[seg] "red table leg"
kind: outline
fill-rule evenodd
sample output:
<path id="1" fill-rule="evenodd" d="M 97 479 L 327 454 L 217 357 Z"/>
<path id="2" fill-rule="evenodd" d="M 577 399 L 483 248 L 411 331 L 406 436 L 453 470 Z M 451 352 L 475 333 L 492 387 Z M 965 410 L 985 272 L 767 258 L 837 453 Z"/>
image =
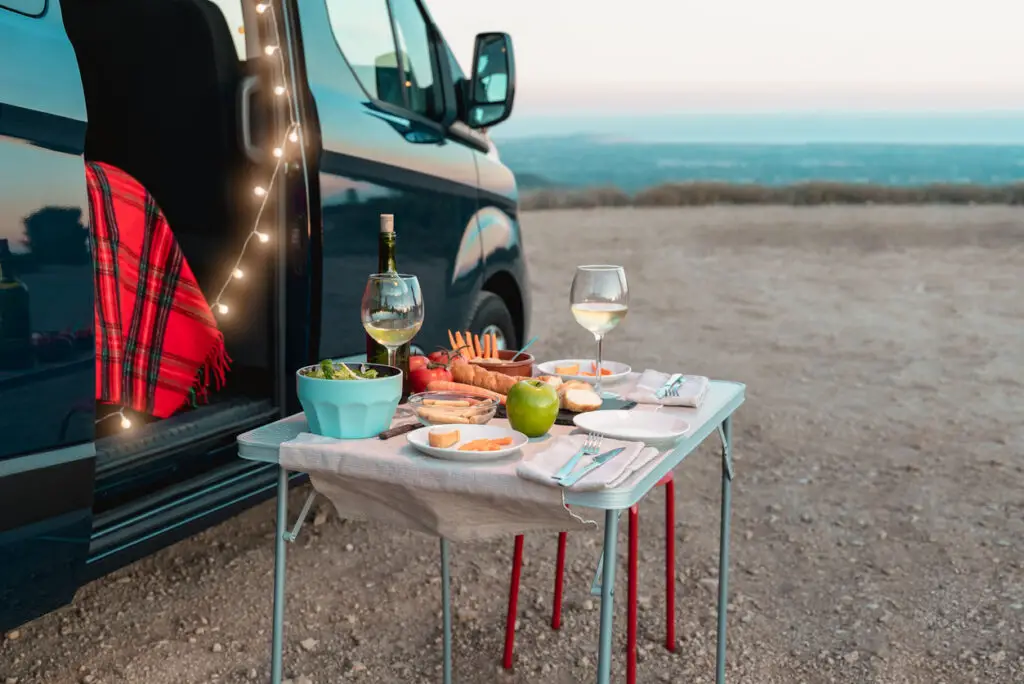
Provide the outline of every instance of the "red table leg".
<path id="1" fill-rule="evenodd" d="M 512 665 L 515 631 L 515 626 L 517 615 L 517 606 L 522 562 L 524 535 L 517 535 L 515 539 L 513 563 L 509 595 L 503 664 L 504 669 L 511 669 Z"/>
<path id="2" fill-rule="evenodd" d="M 552 620 L 551 625 L 553 630 L 558 630 L 560 626 L 563 595 L 564 571 L 567 537 L 567 532 L 561 532 L 558 537 L 558 545 L 556 565 Z"/>
<path id="3" fill-rule="evenodd" d="M 628 581 L 627 618 L 627 684 L 635 684 L 636 680 L 637 643 L 637 595 L 638 573 L 638 520 L 639 516 L 638 507 L 635 505 L 629 509 Z"/>

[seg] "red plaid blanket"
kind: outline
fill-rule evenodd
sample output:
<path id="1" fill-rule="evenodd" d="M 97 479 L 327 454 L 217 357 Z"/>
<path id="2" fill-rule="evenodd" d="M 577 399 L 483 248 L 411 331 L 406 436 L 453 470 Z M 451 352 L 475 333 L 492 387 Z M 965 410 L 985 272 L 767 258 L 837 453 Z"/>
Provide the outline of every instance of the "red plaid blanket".
<path id="1" fill-rule="evenodd" d="M 91 215 L 91 244 L 94 264 L 96 351 L 96 399 L 160 418 L 168 417 L 188 402 L 194 393 L 204 397 L 212 374 L 218 388 L 223 384 L 229 360 L 224 347 L 223 336 L 163 214 L 152 197 L 140 183 L 114 166 L 89 162 L 86 166 Z"/>

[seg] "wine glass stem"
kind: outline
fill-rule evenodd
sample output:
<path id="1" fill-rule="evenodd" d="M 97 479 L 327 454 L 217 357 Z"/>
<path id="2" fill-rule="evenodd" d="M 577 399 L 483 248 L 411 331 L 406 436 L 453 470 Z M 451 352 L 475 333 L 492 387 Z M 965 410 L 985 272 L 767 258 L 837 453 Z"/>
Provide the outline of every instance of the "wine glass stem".
<path id="1" fill-rule="evenodd" d="M 397 362 L 397 348 L 393 347 L 387 347 L 387 351 L 388 365 L 394 367 L 396 366 Z"/>
<path id="2" fill-rule="evenodd" d="M 595 389 L 599 396 L 603 396 L 601 387 L 602 383 L 602 369 L 603 347 L 603 335 L 598 335 L 597 338 L 598 345 L 597 360 L 595 376 Z"/>

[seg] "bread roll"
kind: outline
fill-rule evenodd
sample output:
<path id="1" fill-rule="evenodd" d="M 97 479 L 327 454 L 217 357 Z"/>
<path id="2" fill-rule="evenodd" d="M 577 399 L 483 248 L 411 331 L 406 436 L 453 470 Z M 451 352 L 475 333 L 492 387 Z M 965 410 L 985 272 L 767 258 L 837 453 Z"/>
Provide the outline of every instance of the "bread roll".
<path id="1" fill-rule="evenodd" d="M 561 402 L 564 409 L 577 413 L 591 411 L 599 409 L 603 403 L 601 397 L 592 389 L 588 387 L 586 389 L 580 388 L 570 388 L 562 394 Z"/>

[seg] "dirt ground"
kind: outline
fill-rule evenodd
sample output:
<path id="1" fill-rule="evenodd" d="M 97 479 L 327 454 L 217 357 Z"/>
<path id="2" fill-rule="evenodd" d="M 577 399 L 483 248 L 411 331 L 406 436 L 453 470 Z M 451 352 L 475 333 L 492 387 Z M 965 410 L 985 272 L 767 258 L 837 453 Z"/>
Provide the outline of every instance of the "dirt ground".
<path id="1" fill-rule="evenodd" d="M 729 647 L 729 681 L 755 684 L 1024 682 L 1024 428 L 1022 413 L 1024 210 L 1010 208 L 755 208 L 532 212 L 523 217 L 535 301 L 533 322 L 540 358 L 589 353 L 592 339 L 569 316 L 567 296 L 575 263 L 622 263 L 632 288 L 630 317 L 607 339 L 606 355 L 638 367 L 674 369 L 747 382 L 749 399 L 737 415 Z M 73 605 L 23 627 L 0 643 L 0 684 L 118 683 L 175 684 L 268 681 L 273 509 L 271 502 L 83 589 Z M 285 668 L 294 684 L 439 682 L 440 604 L 436 541 L 370 524 L 344 522 L 323 510 L 290 549 Z M 587 591 L 598 554 L 598 533 L 570 534 L 566 613 L 561 633 L 548 628 L 556 536 L 528 536 L 515 672 L 507 675 L 499 667 L 512 538 L 454 547 L 456 681 L 553 683 L 594 681 L 598 611 Z M 720 470 L 709 444 L 678 470 L 678 652 L 670 655 L 663 647 L 663 500 L 657 491 L 642 506 L 639 682 L 710 682 L 712 678 Z M 614 678 L 623 682 L 624 606 L 620 598 Z"/>

